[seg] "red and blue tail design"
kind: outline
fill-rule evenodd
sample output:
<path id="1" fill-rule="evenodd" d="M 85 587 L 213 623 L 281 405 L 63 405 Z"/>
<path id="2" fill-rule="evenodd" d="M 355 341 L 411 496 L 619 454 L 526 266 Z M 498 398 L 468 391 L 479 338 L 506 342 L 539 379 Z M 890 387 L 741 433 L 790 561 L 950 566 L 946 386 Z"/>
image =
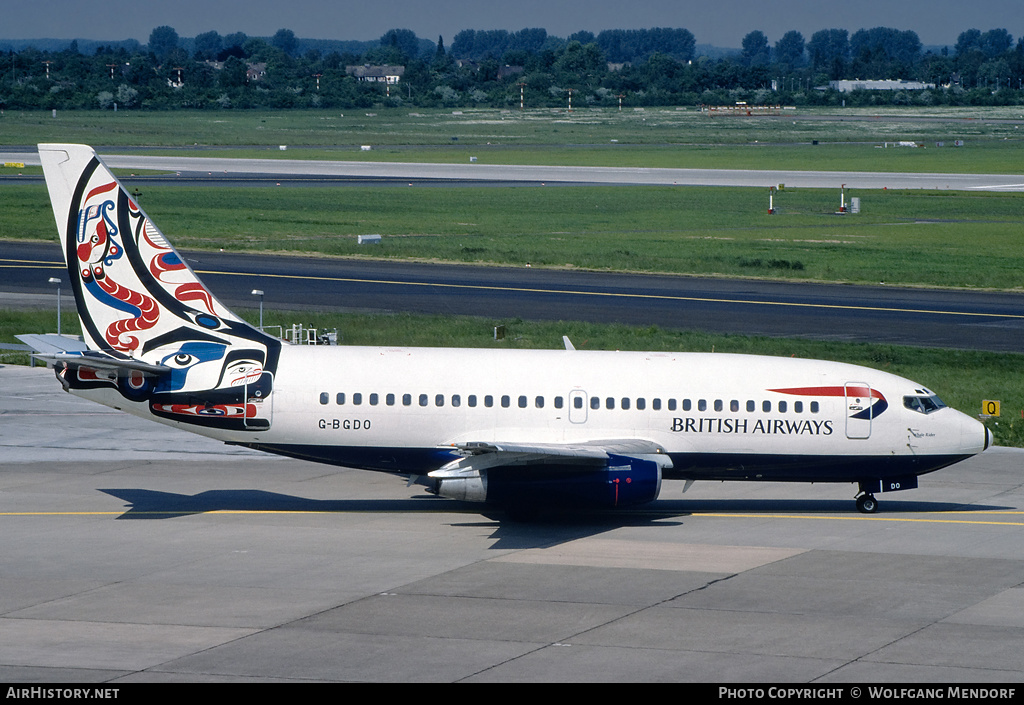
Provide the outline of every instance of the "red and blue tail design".
<path id="1" fill-rule="evenodd" d="M 80 356 L 61 356 L 63 381 L 72 390 L 114 386 L 129 401 L 146 402 L 149 413 L 184 423 L 255 431 L 269 427 L 269 400 L 281 342 L 242 321 L 215 298 L 89 146 L 49 144 L 38 147 L 88 352 Z"/>

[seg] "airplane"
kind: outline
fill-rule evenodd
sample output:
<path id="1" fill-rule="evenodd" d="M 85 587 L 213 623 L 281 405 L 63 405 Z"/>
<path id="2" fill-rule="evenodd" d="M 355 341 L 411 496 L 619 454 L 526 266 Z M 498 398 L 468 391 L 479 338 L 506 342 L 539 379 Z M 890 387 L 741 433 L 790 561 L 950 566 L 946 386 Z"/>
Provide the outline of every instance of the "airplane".
<path id="1" fill-rule="evenodd" d="M 524 516 L 536 511 L 631 507 L 657 499 L 664 479 L 685 480 L 684 493 L 695 480 L 857 483 L 856 508 L 865 514 L 878 511 L 876 493 L 917 488 L 918 477 L 978 454 L 990 446 L 993 436 L 980 421 L 944 405 L 937 395 L 918 383 L 878 370 L 836 362 L 751 355 L 576 350 L 567 338 L 558 350 L 511 350 L 291 345 L 243 321 L 217 300 L 96 154 L 85 145 L 40 144 L 39 153 L 83 331 L 80 345 L 38 345 L 66 391 L 122 411 L 228 443 L 296 458 L 398 475 L 442 497 L 493 504 Z"/>

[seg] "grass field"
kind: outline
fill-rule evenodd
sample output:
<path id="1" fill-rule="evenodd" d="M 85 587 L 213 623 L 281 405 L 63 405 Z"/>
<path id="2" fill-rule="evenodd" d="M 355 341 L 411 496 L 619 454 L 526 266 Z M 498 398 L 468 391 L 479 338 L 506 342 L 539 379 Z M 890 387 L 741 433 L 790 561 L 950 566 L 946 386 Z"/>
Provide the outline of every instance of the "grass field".
<path id="1" fill-rule="evenodd" d="M 1024 154 L 1023 108 L 798 109 L 773 117 L 709 117 L 692 108 L 668 108 L 621 111 L 602 109 L 504 111 L 492 109 L 414 111 L 395 109 L 343 113 L 323 110 L 279 111 L 62 112 L 55 118 L 48 112 L 7 111 L 0 119 L 0 145 L 32 145 L 42 142 L 80 142 L 102 147 L 142 146 L 186 148 L 216 146 L 219 155 L 303 158 L 328 158 L 446 162 L 468 160 L 470 155 L 489 163 L 677 167 L 846 169 L 850 170 L 994 173 L 1021 173 Z M 919 142 L 925 149 L 875 149 L 887 142 Z M 359 150 L 362 144 L 375 147 L 370 153 Z M 953 148 L 955 140 L 963 140 L 964 147 Z M 289 144 L 287 153 L 277 148 Z"/>
<path id="2" fill-rule="evenodd" d="M 767 215 L 767 190 L 713 187 L 406 188 L 221 188 L 142 185 L 142 205 L 177 246 L 186 248 L 292 252 L 483 263 L 810 280 L 1008 289 L 1024 286 L 1024 195 L 1009 193 L 959 193 L 916 191 L 861 191 L 862 213 L 838 216 L 838 191 L 789 188 L 775 197 L 776 215 Z M 0 238 L 53 239 L 53 223 L 44 186 L 26 185 L 0 190 Z M 358 246 L 355 236 L 372 233 L 385 235 L 379 246 Z"/>

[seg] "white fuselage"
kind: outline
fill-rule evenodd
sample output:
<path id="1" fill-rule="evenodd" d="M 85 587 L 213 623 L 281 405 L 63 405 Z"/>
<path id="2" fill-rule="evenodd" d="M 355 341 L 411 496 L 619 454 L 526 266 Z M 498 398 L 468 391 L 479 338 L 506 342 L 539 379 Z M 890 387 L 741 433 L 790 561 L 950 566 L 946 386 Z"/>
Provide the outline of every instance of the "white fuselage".
<path id="1" fill-rule="evenodd" d="M 273 419 L 269 429 L 257 433 L 186 427 L 224 441 L 336 464 L 408 474 L 426 474 L 457 457 L 448 448 L 459 443 L 488 442 L 574 443 L 618 439 L 645 439 L 661 446 L 673 461 L 665 477 L 839 481 L 922 474 L 982 451 L 989 441 L 982 423 L 945 407 L 925 413 L 905 407 L 904 398 L 931 394 L 912 381 L 868 368 L 826 361 L 725 354 L 421 348 L 284 346 L 270 399 L 262 400 L 262 414 Z M 125 409 L 149 416 L 144 404 Z"/>

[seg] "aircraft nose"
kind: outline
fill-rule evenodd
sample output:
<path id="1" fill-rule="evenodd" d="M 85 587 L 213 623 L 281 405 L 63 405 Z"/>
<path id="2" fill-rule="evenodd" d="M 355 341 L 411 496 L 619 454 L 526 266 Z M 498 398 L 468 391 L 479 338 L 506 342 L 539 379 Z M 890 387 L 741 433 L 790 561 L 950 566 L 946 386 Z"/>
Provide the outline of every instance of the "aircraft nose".
<path id="1" fill-rule="evenodd" d="M 961 446 L 965 451 L 973 453 L 980 453 L 993 445 L 993 434 L 981 421 L 973 417 L 963 414 L 961 421 Z"/>

